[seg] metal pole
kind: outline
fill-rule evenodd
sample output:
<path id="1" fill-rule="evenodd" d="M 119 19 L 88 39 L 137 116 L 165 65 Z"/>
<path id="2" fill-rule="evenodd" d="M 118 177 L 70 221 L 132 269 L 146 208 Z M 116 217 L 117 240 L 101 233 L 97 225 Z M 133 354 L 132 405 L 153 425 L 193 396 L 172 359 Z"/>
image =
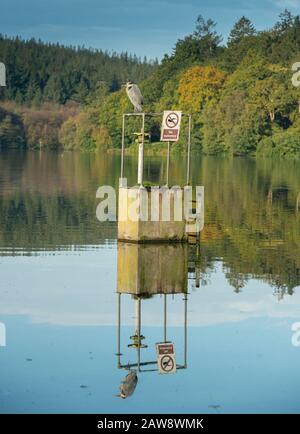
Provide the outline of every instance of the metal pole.
<path id="1" fill-rule="evenodd" d="M 187 301 L 188 297 L 186 293 L 184 300 L 184 367 L 187 368 Z"/>
<path id="2" fill-rule="evenodd" d="M 138 181 L 137 181 L 139 185 L 142 185 L 143 181 L 143 177 L 144 155 L 144 140 L 145 120 L 145 113 L 143 113 L 142 116 L 142 131 L 141 129 L 142 135 L 142 143 L 139 144 L 139 148 L 138 165 Z"/>
<path id="3" fill-rule="evenodd" d="M 164 294 L 164 342 L 167 342 L 167 296 L 168 295 Z"/>
<path id="4" fill-rule="evenodd" d="M 123 179 L 124 171 L 124 156 L 125 138 L 125 114 L 123 114 L 122 127 L 122 143 L 121 160 L 121 179 Z"/>
<path id="5" fill-rule="evenodd" d="M 187 179 L 186 181 L 188 186 L 190 183 L 190 163 L 191 145 L 191 115 L 189 115 L 188 128 L 188 147 L 187 164 Z"/>
<path id="6" fill-rule="evenodd" d="M 166 178 L 166 185 L 169 186 L 169 173 L 170 157 L 170 141 L 168 141 L 167 159 L 167 163 Z"/>

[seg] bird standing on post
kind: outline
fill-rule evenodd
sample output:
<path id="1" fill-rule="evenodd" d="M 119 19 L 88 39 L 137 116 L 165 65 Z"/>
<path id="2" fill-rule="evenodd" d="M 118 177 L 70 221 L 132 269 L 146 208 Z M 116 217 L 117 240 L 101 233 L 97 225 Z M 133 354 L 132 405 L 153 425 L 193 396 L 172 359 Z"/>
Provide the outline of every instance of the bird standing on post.
<path id="1" fill-rule="evenodd" d="M 144 100 L 141 92 L 139 88 L 136 84 L 132 84 L 130 81 L 126 83 L 126 92 L 129 99 L 132 104 L 133 104 L 135 113 L 136 112 L 141 113 L 143 112 L 143 104 Z"/>

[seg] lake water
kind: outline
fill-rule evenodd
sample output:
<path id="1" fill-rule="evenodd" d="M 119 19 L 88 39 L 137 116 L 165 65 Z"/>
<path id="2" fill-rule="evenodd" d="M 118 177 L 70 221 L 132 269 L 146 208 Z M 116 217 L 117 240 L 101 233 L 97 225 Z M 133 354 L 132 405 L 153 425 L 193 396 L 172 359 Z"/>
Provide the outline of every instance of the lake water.
<path id="1" fill-rule="evenodd" d="M 190 246 L 185 249 L 178 246 L 169 251 L 166 246 L 155 246 L 151 252 L 153 263 L 146 286 L 153 284 L 152 279 L 169 279 L 174 287 L 178 284 L 175 294 L 159 294 L 137 299 L 133 281 L 132 294 L 117 294 L 119 282 L 142 265 L 143 257 L 148 251 L 138 248 L 132 254 L 142 262 L 122 263 L 122 249 L 118 248 L 116 222 L 99 223 L 96 218 L 96 189 L 103 184 L 118 186 L 120 156 L 49 152 L 11 152 L 0 152 L 0 373 L 0 413 L 20 412 L 161 413 L 300 412 L 300 347 L 297 332 L 300 320 L 300 162 L 245 159 L 241 158 L 227 159 L 192 156 L 192 184 L 205 186 L 205 225 L 201 235 L 200 247 Z M 138 350 L 127 345 L 133 344 L 139 305 L 144 348 L 140 349 L 140 370 L 134 394 L 126 399 L 117 398 L 120 384 L 128 373 L 127 367 L 137 363 Z M 162 375 L 157 372 L 155 344 L 166 339 L 174 343 L 178 368 L 175 374 Z M 166 157 L 147 157 L 144 177 L 152 182 L 164 181 L 166 174 Z M 184 185 L 186 167 L 184 157 L 171 158 L 170 175 L 171 185 Z M 125 166 L 130 185 L 136 182 L 136 157 L 126 157 Z M 155 266 L 155 258 L 159 257 L 164 269 Z"/>

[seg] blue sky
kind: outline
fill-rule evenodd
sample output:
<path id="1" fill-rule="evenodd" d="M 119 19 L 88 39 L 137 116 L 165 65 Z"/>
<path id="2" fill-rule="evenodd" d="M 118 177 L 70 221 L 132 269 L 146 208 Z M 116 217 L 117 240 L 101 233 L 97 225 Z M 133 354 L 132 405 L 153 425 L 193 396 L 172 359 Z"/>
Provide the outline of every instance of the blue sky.
<path id="1" fill-rule="evenodd" d="M 201 14 L 206 18 L 213 18 L 218 24 L 218 31 L 223 34 L 225 40 L 234 22 L 244 14 L 253 21 L 258 30 L 272 26 L 281 11 L 286 7 L 295 14 L 300 13 L 300 0 L 256 0 L 250 1 L 238 0 L 104 0 L 0 0 L 0 32 L 11 36 L 18 35 L 27 38 L 36 37 L 46 41 L 60 42 L 66 44 L 82 45 L 117 51 L 127 51 L 143 56 L 162 58 L 164 53 L 170 53 L 177 39 L 193 31 L 196 17 Z"/>

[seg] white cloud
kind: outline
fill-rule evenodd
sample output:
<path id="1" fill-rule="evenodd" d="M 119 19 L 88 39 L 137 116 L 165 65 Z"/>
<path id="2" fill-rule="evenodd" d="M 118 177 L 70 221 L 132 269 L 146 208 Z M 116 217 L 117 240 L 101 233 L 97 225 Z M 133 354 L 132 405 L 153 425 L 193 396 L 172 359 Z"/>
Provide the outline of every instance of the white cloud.
<path id="1" fill-rule="evenodd" d="M 25 315 L 34 323 L 45 323 L 68 326 L 85 325 L 116 325 L 117 309 L 116 280 L 116 250 L 114 249 L 76 252 L 61 252 L 59 256 L 5 257 L 1 258 L 2 274 L 0 293 L 1 302 L 0 315 Z M 258 280 L 251 280 L 240 294 L 235 294 L 225 278 L 221 263 L 218 263 L 216 273 L 212 275 L 210 284 L 191 292 L 188 302 L 188 326 L 207 326 L 217 324 L 238 322 L 249 319 L 264 317 L 287 321 L 300 319 L 300 291 L 296 291 L 293 296 L 287 296 L 279 302 L 273 294 L 273 290 L 269 285 Z M 143 326 L 161 326 L 163 322 L 163 297 L 156 296 L 151 299 L 142 301 Z M 182 295 L 168 297 L 168 325 L 183 326 L 183 306 Z M 126 295 L 122 297 L 122 325 L 134 325 L 135 308 L 131 296 Z M 16 267 L 20 272 L 15 273 Z"/>
<path id="2" fill-rule="evenodd" d="M 278 7 L 282 9 L 287 9 L 292 8 L 290 9 L 295 9 L 300 7 L 300 0 L 273 0 L 272 2 Z"/>

